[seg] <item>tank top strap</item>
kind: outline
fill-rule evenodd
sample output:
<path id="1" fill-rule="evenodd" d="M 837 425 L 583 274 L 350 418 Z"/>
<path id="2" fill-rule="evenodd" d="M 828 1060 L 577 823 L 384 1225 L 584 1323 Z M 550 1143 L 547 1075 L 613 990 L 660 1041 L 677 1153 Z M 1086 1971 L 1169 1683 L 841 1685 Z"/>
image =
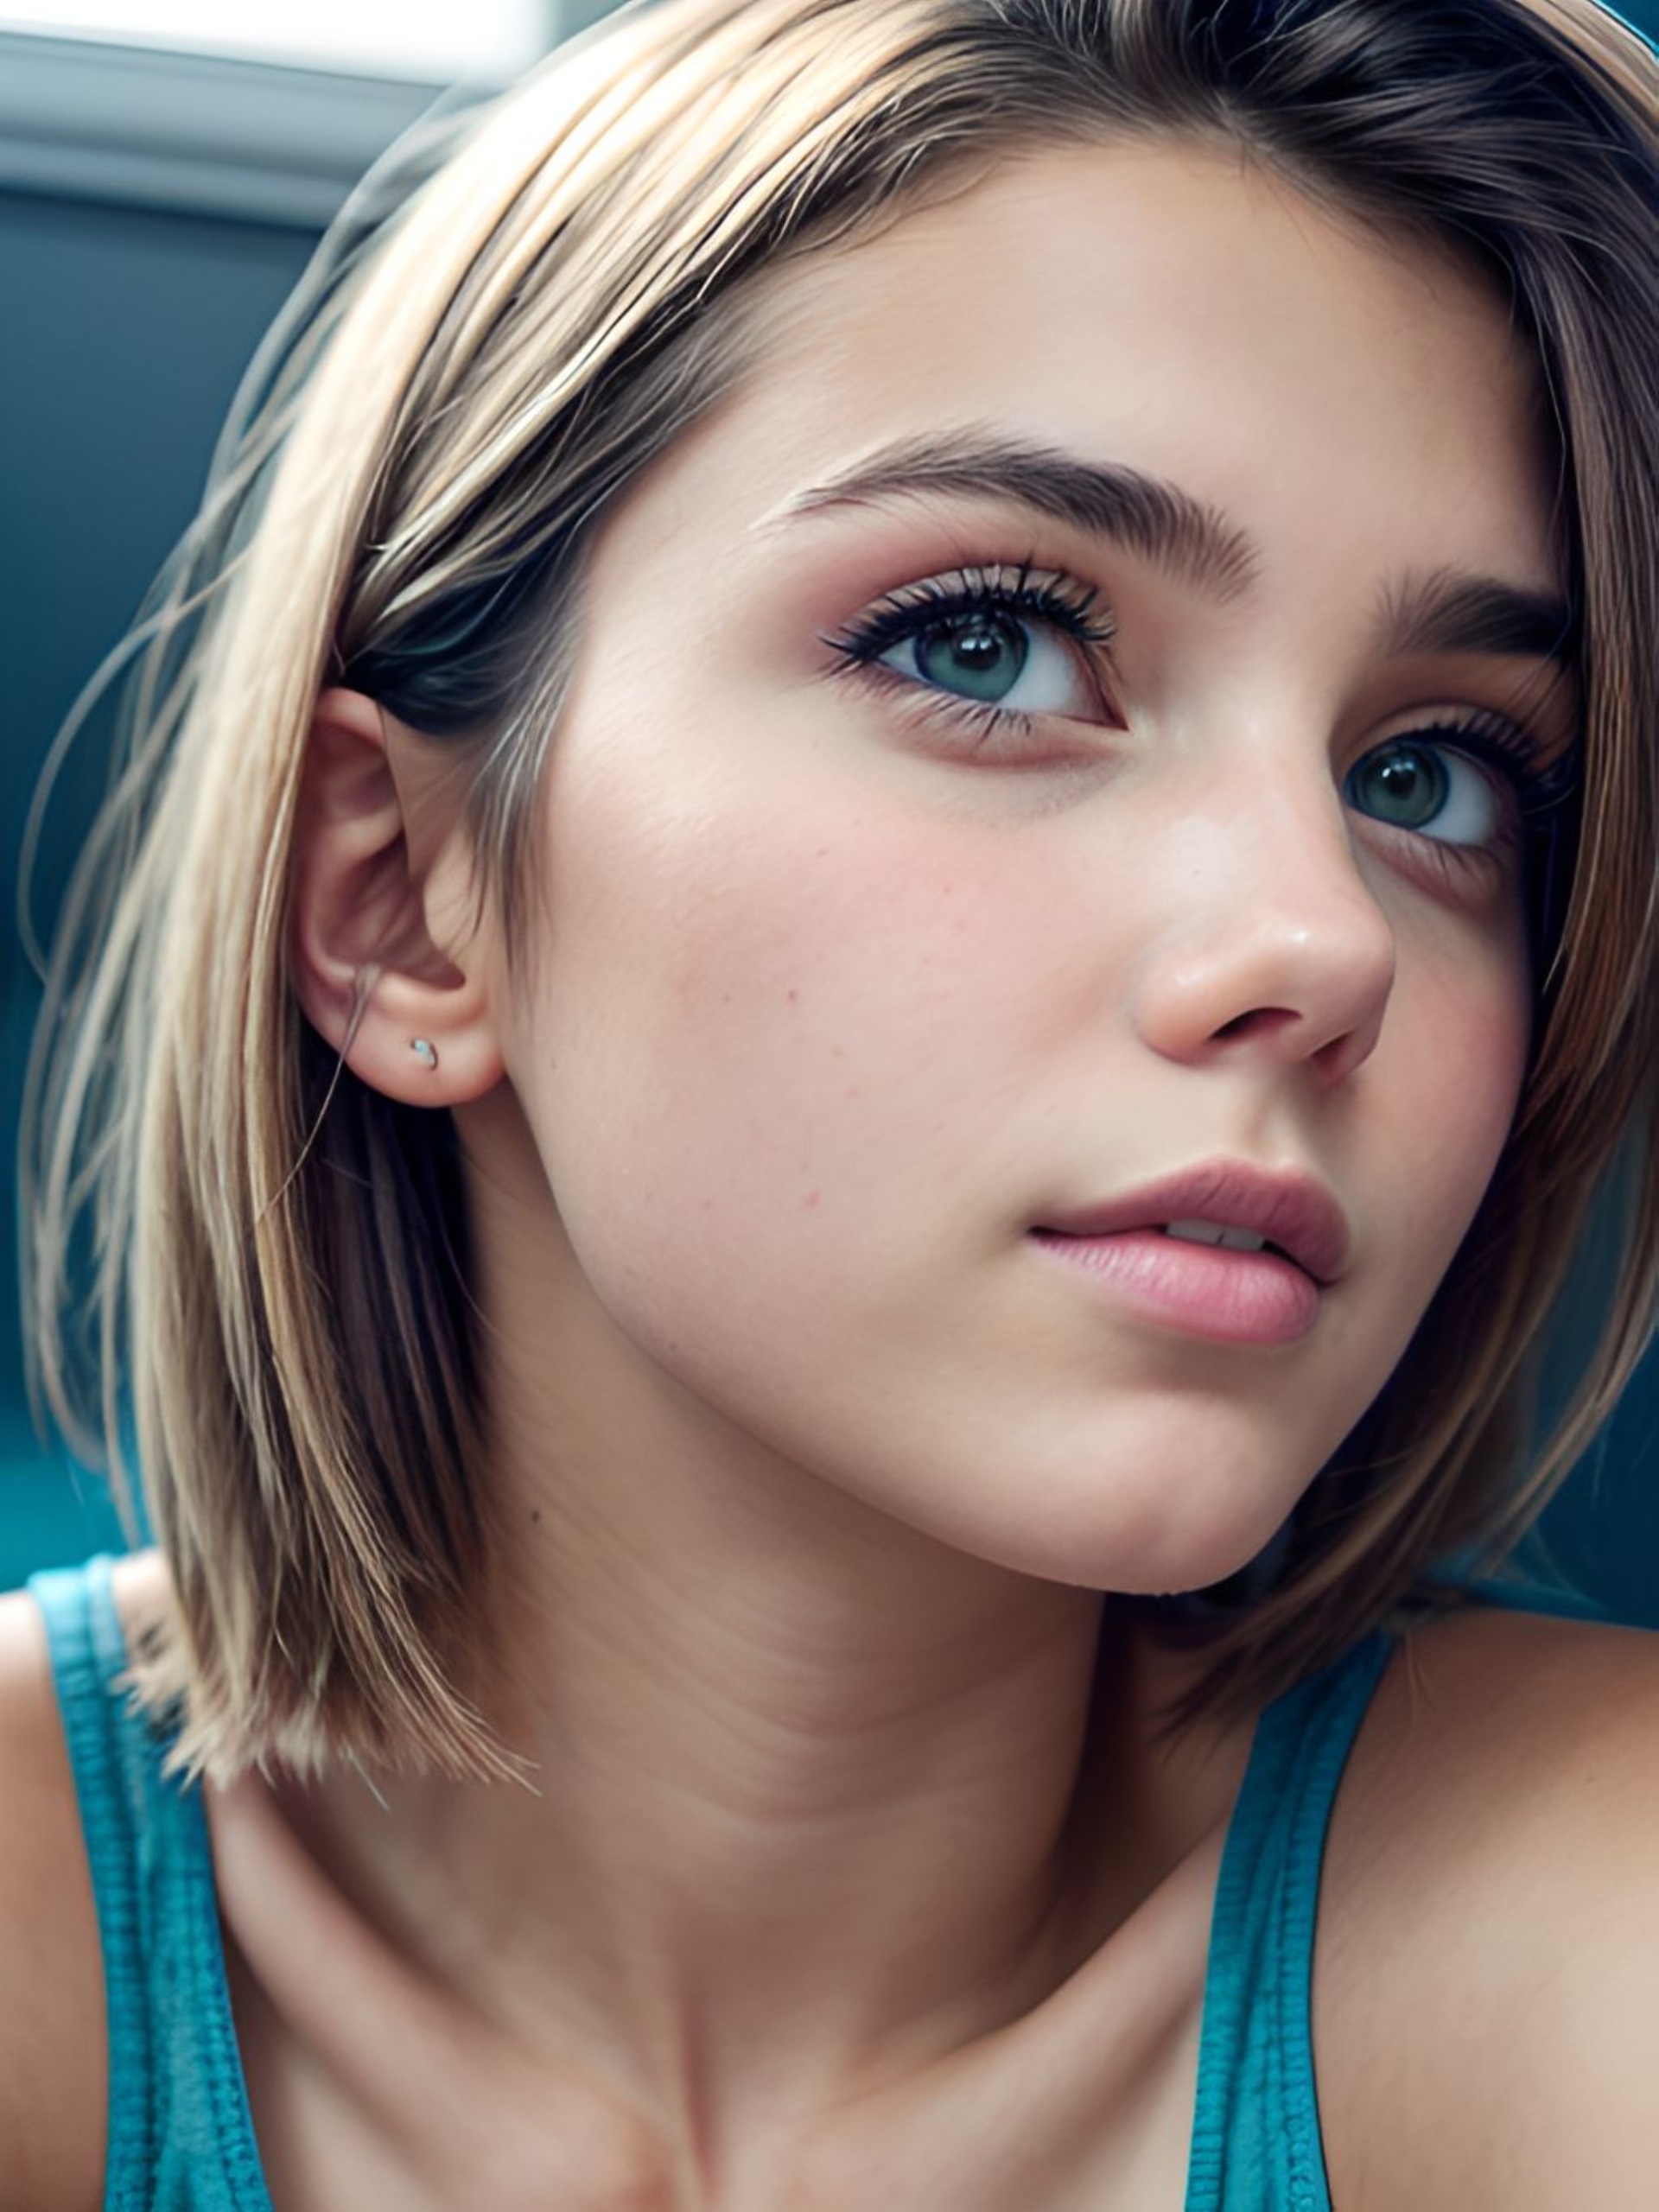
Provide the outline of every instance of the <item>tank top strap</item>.
<path id="1" fill-rule="evenodd" d="M 28 1585 L 44 1619 L 89 1860 L 105 1963 L 110 2066 L 106 2212 L 271 2212 L 252 2128 L 226 1985 L 208 1834 L 199 1789 L 163 1775 L 169 1738 L 115 1688 L 129 1662 L 106 1555 L 78 1568 L 36 1573 Z M 1309 1999 L 1319 1879 L 1327 1826 L 1341 1773 L 1392 1644 L 1381 1630 L 1262 1712 L 1224 1848 L 1211 1932 L 1185 2212 L 1330 2212 L 1313 2076 Z"/>
<path id="2" fill-rule="evenodd" d="M 171 1738 L 116 1688 L 129 1662 L 107 1554 L 79 1567 L 35 1573 L 27 1586 L 43 1618 L 86 1849 L 102 1949 L 107 2019 L 109 2091 L 105 2212 L 272 2212 L 257 2151 L 226 1982 L 209 1836 L 199 1789 L 163 1774 Z"/>
<path id="3" fill-rule="evenodd" d="M 1225 1840 L 1212 1916 L 1185 2212 L 1331 2212 L 1314 2078 L 1311 2024 L 1311 1978 L 1320 1870 L 1330 1817 L 1344 1767 L 1394 1643 L 1381 1629 L 1262 1712 Z"/>

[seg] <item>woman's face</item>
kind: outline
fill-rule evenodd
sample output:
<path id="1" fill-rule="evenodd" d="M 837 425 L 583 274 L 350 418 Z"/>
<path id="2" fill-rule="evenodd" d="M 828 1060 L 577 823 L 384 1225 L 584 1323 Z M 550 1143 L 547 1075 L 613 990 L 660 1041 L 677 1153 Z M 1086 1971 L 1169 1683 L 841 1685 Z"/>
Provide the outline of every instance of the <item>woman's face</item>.
<path id="1" fill-rule="evenodd" d="M 1560 575 L 1531 371 L 1499 304 L 1447 262 L 1360 232 L 1230 155 L 1147 144 L 1051 152 L 1013 164 L 857 248 L 810 257 L 769 280 L 761 365 L 641 480 L 602 531 L 584 597 L 578 673 L 542 791 L 536 851 L 544 936 L 503 992 L 505 1060 L 554 1202 L 534 1262 L 688 1413 L 688 1431 L 766 1453 L 952 1547 L 1041 1576 L 1125 1591 L 1201 1586 L 1257 1551 L 1390 1373 L 1470 1223 L 1506 1138 L 1524 1068 L 1529 1001 L 1518 831 L 1529 779 L 1572 740 L 1573 701 L 1547 656 Z M 1180 1220 L 1266 1236 L 1294 1259 L 1167 1236 Z"/>

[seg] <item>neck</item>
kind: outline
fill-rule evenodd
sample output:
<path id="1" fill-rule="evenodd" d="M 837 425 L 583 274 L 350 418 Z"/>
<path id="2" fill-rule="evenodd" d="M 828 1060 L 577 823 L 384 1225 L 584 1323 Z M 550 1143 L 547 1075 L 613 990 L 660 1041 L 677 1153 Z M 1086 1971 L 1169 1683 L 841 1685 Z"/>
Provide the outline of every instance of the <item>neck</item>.
<path id="1" fill-rule="evenodd" d="M 289 1804 L 324 1870 L 422 1976 L 524 2048 L 574 2050 L 672 2134 L 702 2147 L 788 2126 L 982 2042 L 1042 2005 L 1224 1815 L 1243 1763 L 1197 1745 L 1166 1759 L 1144 1725 L 1150 1694 L 1170 1684 L 1125 1642 L 1099 1594 L 1014 1573 L 917 1534 L 728 1427 L 619 1335 L 569 1278 L 515 1270 L 506 1244 L 485 1238 L 493 1564 L 480 1615 L 490 1629 L 466 1688 L 506 1745 L 532 1763 L 532 1789 L 339 1777 Z"/>
<path id="2" fill-rule="evenodd" d="M 674 1390 L 626 1394 L 632 1420 L 566 1418 L 497 1429 L 508 1510 L 491 1596 L 493 1710 L 501 1736 L 533 1761 L 537 1796 L 492 1793 L 472 1837 L 515 1898 L 531 1901 L 538 1956 L 526 1963 L 524 1914 L 515 1914 L 516 1971 L 585 2000 L 587 2037 L 613 2040 L 675 2095 L 711 2074 L 753 2086 L 787 2067 L 806 2096 L 916 2063 L 1034 2001 L 1071 1966 L 1075 1834 L 1103 1608 L 1099 1595 L 1016 1577 L 920 1538 L 729 1436 L 702 1441 Z"/>

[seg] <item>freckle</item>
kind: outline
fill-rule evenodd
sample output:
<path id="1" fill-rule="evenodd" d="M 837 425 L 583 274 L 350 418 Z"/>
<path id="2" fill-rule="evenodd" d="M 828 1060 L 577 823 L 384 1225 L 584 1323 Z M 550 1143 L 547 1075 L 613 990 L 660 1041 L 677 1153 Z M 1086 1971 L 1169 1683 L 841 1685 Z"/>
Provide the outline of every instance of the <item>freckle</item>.
<path id="1" fill-rule="evenodd" d="M 787 1002 L 793 1004 L 798 1002 L 798 991 L 791 988 L 787 993 Z"/>
<path id="2" fill-rule="evenodd" d="M 803 1201 L 804 1208 L 808 1210 L 816 1210 L 820 1203 L 821 1192 L 815 1191 L 806 1196 Z"/>
<path id="3" fill-rule="evenodd" d="M 721 1004 L 730 1004 L 733 994 L 728 991 L 722 995 Z"/>

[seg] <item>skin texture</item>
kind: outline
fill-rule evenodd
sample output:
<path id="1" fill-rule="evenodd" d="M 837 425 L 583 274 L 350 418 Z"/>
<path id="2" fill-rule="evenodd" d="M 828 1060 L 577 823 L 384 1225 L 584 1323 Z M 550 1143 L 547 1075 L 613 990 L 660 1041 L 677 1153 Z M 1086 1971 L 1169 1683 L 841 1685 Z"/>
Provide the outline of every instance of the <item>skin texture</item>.
<path id="1" fill-rule="evenodd" d="M 537 1770 L 540 1795 L 396 1783 L 230 1792 L 213 1813 L 252 2087 L 269 2156 L 321 2191 L 352 2143 L 368 2177 L 440 2158 L 430 2094 L 462 2018 L 491 2053 L 556 2061 L 556 2120 L 674 2202 L 779 2204 L 882 2121 L 895 2160 L 968 2066 L 985 2095 L 951 2102 L 960 2204 L 1057 2202 L 1008 2165 L 1009 2094 L 1041 2079 L 1061 2147 L 1111 2124 L 1178 2190 L 1191 2105 L 1148 2088 L 1192 2029 L 1217 1847 L 1249 1744 L 1236 1734 L 1154 1757 L 1146 1713 L 1174 1664 L 1128 1644 L 1099 1593 L 1201 1587 L 1254 1555 L 1388 1376 L 1473 1215 L 1510 1125 L 1528 1045 L 1529 993 L 1518 868 L 1360 812 L 1350 772 L 1382 743 L 1471 710 L 1521 722 L 1546 756 L 1571 737 L 1572 706 L 1530 658 L 1380 652 L 1378 607 L 1440 569 L 1561 588 L 1532 372 L 1497 302 L 1449 262 L 1363 232 L 1227 154 L 1149 145 L 1048 152 L 768 284 L 761 367 L 635 487 L 603 530 L 592 569 L 575 687 L 539 799 L 536 943 L 467 920 L 466 863 L 434 748 L 346 693 L 321 702 L 296 849 L 295 964 L 309 1018 L 341 1039 L 358 968 L 383 969 L 349 1059 L 365 1081 L 458 1113 L 476 1218 L 502 1544 L 476 1696 Z M 1095 1296 L 1027 1233 L 1054 1214 L 1219 1157 L 1316 1175 L 1344 1210 L 1350 1262 L 1299 1342 L 1226 1345 Z M 933 495 L 790 513 L 805 493 L 895 441 L 948 428 L 1032 442 L 1168 477 L 1256 541 L 1226 593 L 995 498 Z M 973 564 L 1033 565 L 1095 592 L 1116 634 L 1092 656 L 1047 631 L 1027 695 L 1043 708 L 997 754 L 913 671 L 852 670 L 833 642 L 890 594 Z M 1467 819 L 1503 820 L 1482 771 L 1458 768 Z M 283 1928 L 328 1925 L 300 1971 L 268 1899 L 287 1894 Z M 1077 2035 L 1132 2019 L 1080 2069 Z"/>

